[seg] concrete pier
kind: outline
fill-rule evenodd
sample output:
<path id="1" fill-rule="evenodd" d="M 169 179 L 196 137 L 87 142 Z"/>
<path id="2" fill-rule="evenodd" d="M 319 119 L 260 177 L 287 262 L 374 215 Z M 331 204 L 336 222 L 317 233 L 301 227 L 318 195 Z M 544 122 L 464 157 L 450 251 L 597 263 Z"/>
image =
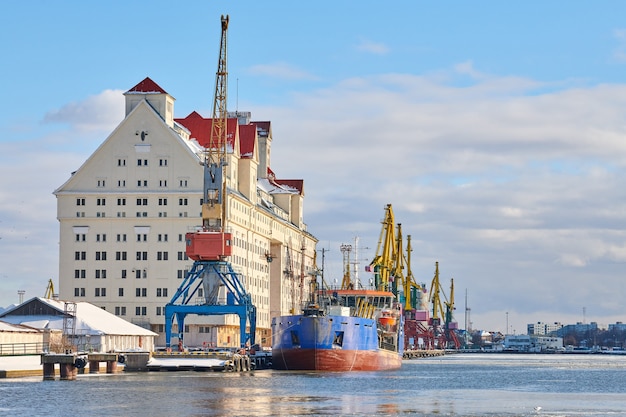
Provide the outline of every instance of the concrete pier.
<path id="1" fill-rule="evenodd" d="M 91 353 L 87 355 L 87 359 L 89 364 L 89 374 L 95 374 L 99 373 L 100 369 L 100 362 L 106 362 L 106 374 L 118 372 L 117 371 L 118 354 L 114 353 Z"/>
<path id="2" fill-rule="evenodd" d="M 72 380 L 76 379 L 77 371 L 74 365 L 76 358 L 76 354 L 45 354 L 41 356 L 41 362 L 43 366 L 43 380 L 55 380 L 55 365 L 59 363 L 60 377 L 61 380 Z"/>

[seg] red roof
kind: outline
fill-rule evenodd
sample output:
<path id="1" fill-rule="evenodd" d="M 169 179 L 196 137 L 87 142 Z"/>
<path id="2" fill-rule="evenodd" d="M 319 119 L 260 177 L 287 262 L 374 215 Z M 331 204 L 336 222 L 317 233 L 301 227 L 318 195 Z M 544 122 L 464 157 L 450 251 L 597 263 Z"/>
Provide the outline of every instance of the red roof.
<path id="1" fill-rule="evenodd" d="M 152 80 L 148 76 L 146 78 L 126 92 L 129 93 L 133 92 L 138 93 L 154 93 L 169 94 Z"/>
<path id="2" fill-rule="evenodd" d="M 240 149 L 241 157 L 244 158 L 251 159 L 253 155 L 256 136 L 256 126 L 251 124 L 246 125 L 239 125 L 240 137 Z"/>
<path id="3" fill-rule="evenodd" d="M 182 125 L 191 132 L 190 137 L 196 139 L 201 146 L 209 148 L 212 125 L 212 119 L 203 117 L 195 111 L 183 119 L 175 119 L 176 122 Z M 234 149 L 236 135 L 238 123 L 237 118 L 229 118 L 227 122 L 227 133 L 229 145 Z"/>

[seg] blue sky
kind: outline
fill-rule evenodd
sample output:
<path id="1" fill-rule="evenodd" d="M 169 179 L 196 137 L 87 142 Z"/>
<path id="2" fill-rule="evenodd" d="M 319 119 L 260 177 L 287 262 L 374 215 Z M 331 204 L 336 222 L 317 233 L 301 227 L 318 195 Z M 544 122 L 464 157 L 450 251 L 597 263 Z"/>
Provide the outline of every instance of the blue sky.
<path id="1" fill-rule="evenodd" d="M 272 168 L 279 177 L 305 179 L 305 221 L 328 253 L 328 273 L 341 275 L 339 245 L 360 237 L 363 258 L 373 257 L 386 204 L 391 203 L 405 235 L 412 234 L 414 273 L 419 281 L 429 283 L 438 260 L 443 284 L 455 277 L 458 322 L 464 327 L 463 296 L 467 288 L 473 327 L 504 331 L 507 311 L 511 331 L 524 332 L 526 323 L 594 321 L 604 324 L 626 319 L 624 272 L 626 257 L 626 193 L 622 184 L 626 163 L 626 4 L 616 1 L 520 2 L 393 2 L 381 8 L 381 2 L 295 2 L 113 1 L 96 3 L 27 1 L 6 4 L 0 17 L 1 86 L 5 96 L 0 109 L 0 307 L 17 301 L 17 289 L 26 289 L 26 297 L 43 295 L 49 277 L 58 284 L 58 226 L 54 192 L 123 119 L 123 93 L 148 75 L 176 98 L 175 117 L 183 117 L 195 110 L 209 116 L 217 62 L 221 14 L 229 14 L 229 109 L 252 111 L 254 120 L 272 120 L 274 137 Z"/>

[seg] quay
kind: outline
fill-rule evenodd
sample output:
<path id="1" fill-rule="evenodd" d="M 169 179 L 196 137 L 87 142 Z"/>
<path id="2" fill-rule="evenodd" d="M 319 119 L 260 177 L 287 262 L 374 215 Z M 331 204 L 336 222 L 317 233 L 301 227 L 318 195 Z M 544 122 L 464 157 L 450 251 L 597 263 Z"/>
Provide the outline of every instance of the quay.
<path id="1" fill-rule="evenodd" d="M 420 349 L 416 350 L 406 350 L 403 355 L 403 359 L 407 359 L 426 358 L 433 357 L 444 356 L 446 352 L 441 349 Z"/>

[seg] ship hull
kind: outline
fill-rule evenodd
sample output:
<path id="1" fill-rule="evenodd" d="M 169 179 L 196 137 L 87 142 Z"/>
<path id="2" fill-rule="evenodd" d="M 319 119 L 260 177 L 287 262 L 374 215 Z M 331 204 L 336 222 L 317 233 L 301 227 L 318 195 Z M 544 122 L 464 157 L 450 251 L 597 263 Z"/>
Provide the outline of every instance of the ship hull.
<path id="1" fill-rule="evenodd" d="M 272 349 L 272 360 L 273 368 L 279 370 L 305 370 L 328 371 L 375 371 L 399 369 L 402 363 L 402 359 L 397 352 L 381 350 L 367 351 L 352 350 L 352 351 L 343 350 L 321 349 Z"/>
<path id="2" fill-rule="evenodd" d="M 394 332 L 381 333 L 374 319 L 340 316 L 312 316 L 294 315 L 277 317 L 272 323 L 273 335 L 272 358 L 273 369 L 282 370 L 354 371 L 369 371 L 400 369 L 402 362 L 402 344 L 398 342 L 398 334 Z M 395 349 L 385 349 L 379 347 L 380 340 L 385 337 L 395 340 Z"/>

